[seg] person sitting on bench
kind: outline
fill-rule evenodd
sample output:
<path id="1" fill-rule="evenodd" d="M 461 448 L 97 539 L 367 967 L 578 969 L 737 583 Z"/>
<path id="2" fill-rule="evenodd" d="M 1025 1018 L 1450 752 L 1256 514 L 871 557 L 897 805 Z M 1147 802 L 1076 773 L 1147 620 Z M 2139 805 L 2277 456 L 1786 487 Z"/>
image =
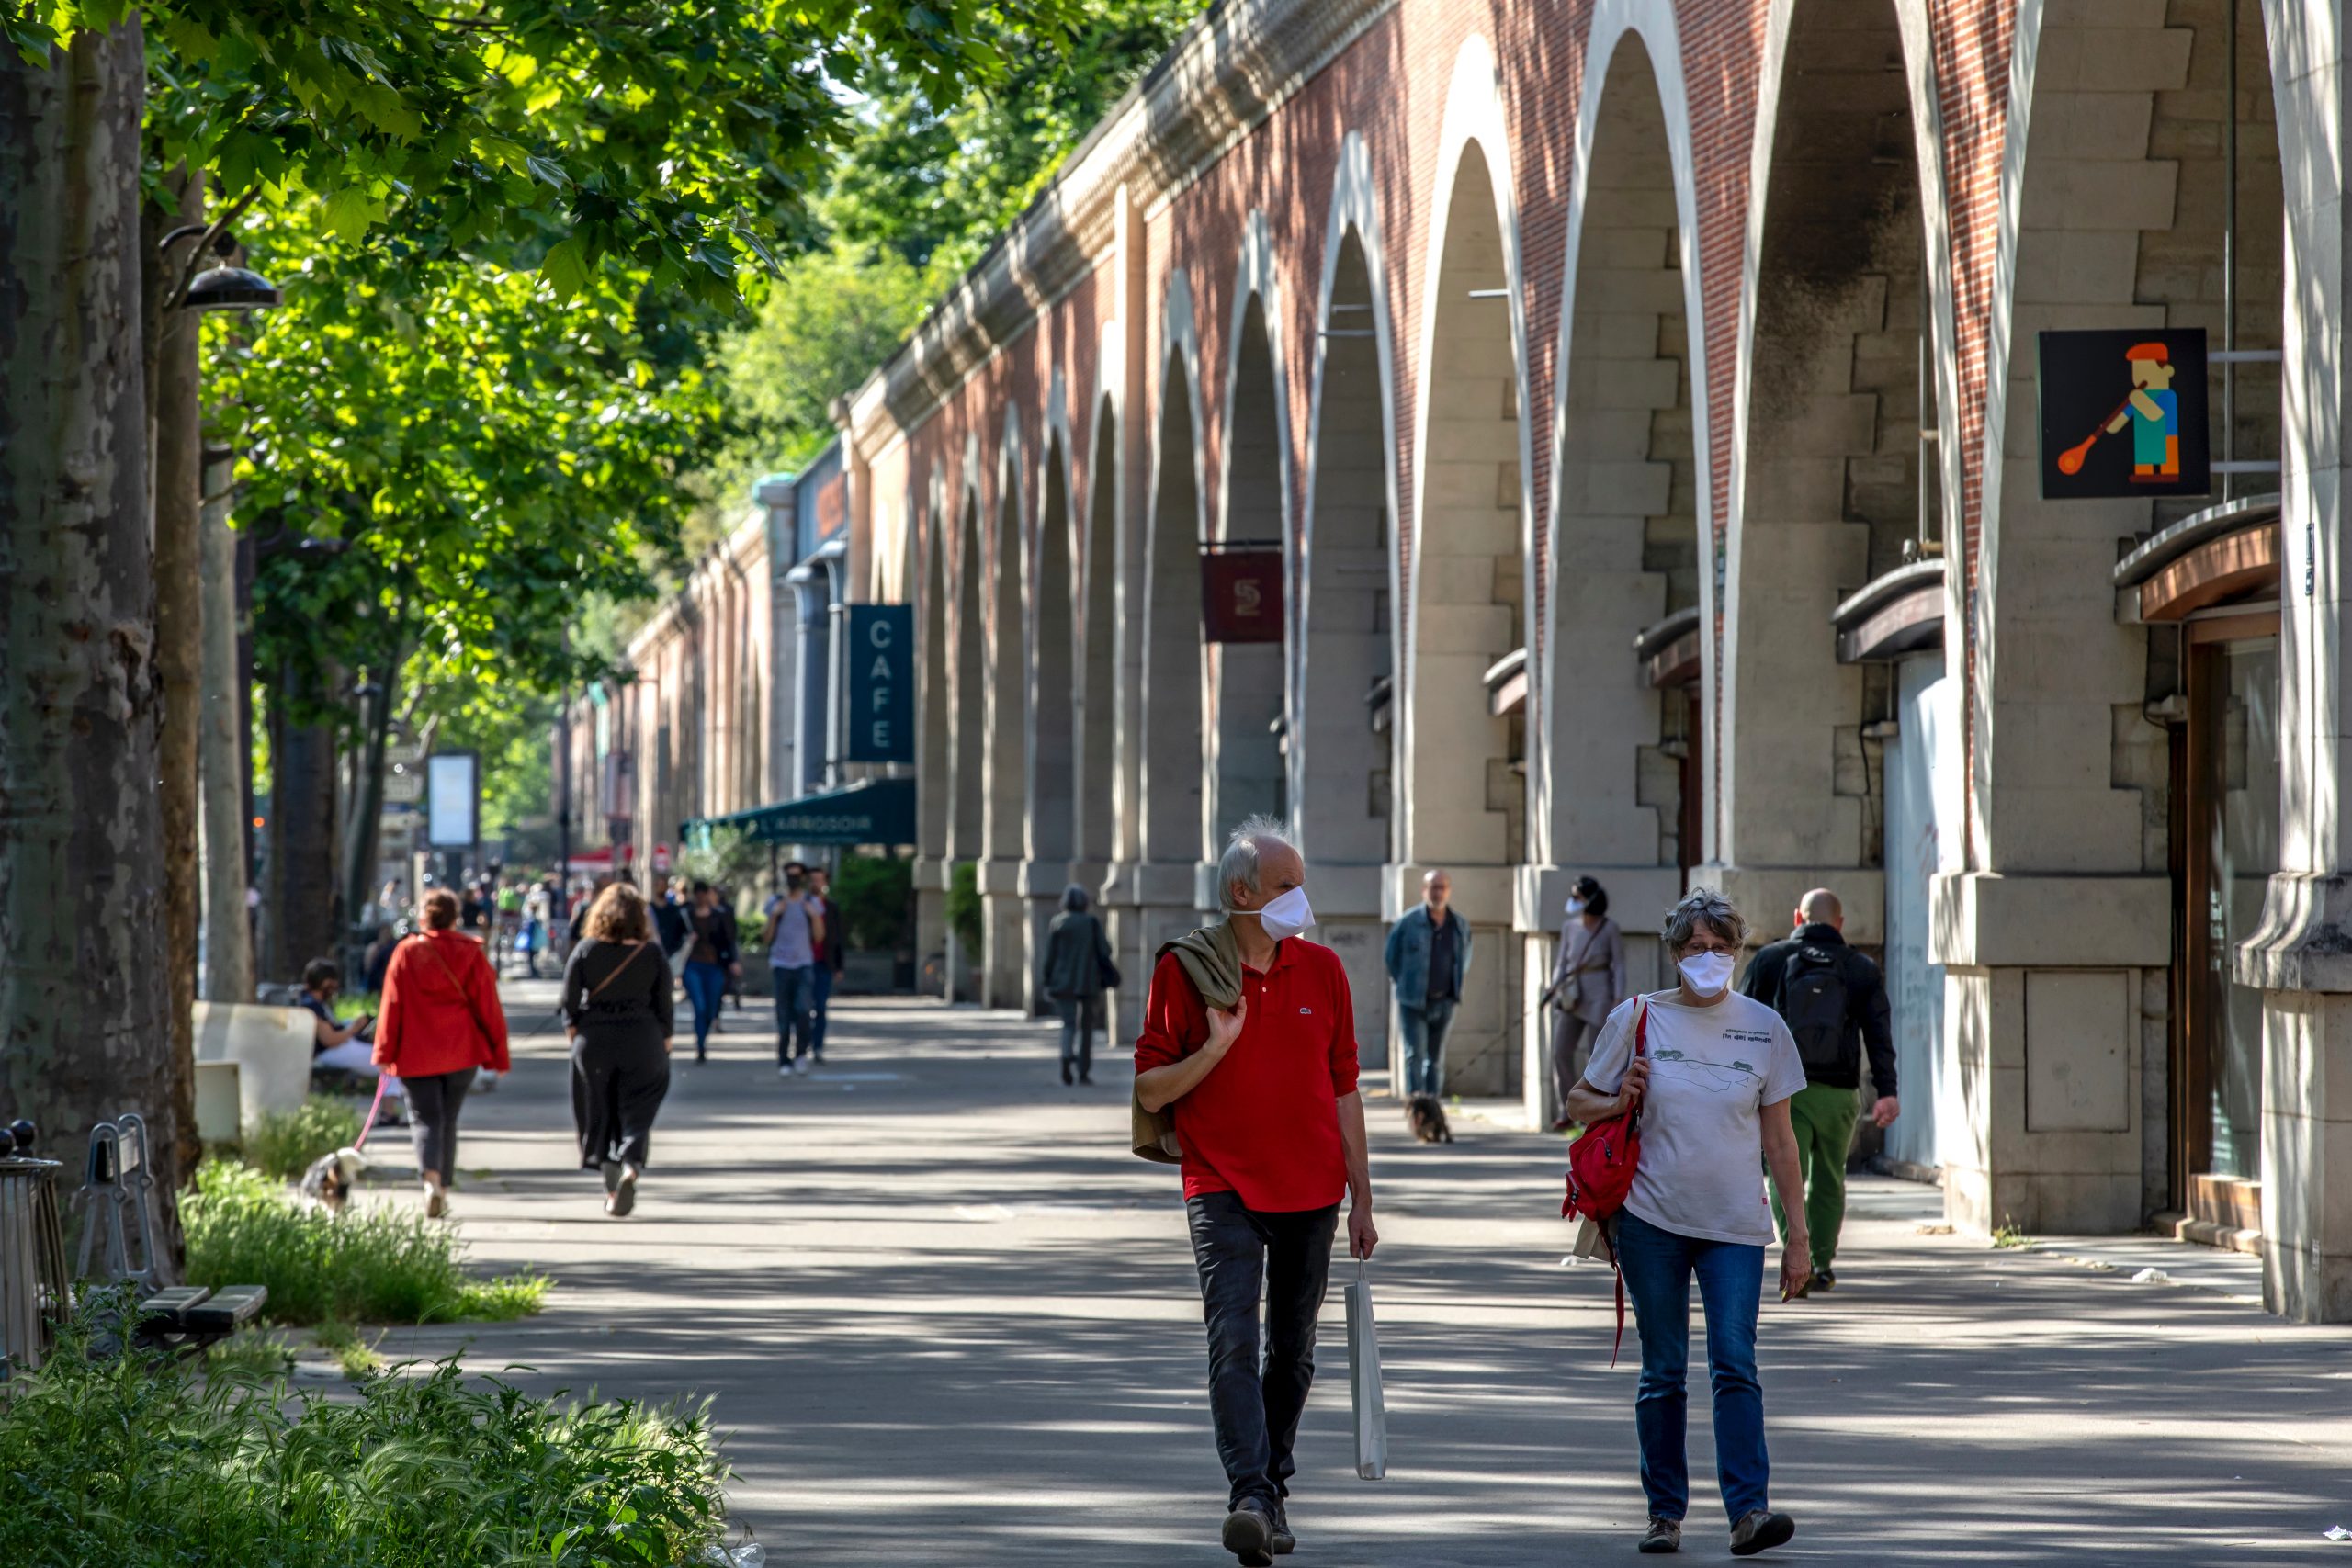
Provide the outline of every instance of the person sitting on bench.
<path id="1" fill-rule="evenodd" d="M 341 968 L 330 959 L 311 959 L 303 971 L 303 991 L 299 1003 L 315 1015 L 313 1066 L 337 1068 L 358 1077 L 372 1079 L 382 1077 L 382 1069 L 372 1061 L 373 1016 L 365 1014 L 345 1023 L 335 1017 L 333 1003 L 342 985 Z M 403 1091 L 397 1077 L 386 1083 L 383 1095 L 388 1103 L 401 1100 Z"/>

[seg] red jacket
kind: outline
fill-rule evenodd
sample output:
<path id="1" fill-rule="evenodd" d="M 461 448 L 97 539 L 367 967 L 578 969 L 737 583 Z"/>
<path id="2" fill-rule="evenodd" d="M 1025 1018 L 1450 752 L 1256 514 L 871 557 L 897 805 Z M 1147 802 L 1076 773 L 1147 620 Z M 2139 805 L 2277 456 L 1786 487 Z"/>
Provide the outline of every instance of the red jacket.
<path id="1" fill-rule="evenodd" d="M 387 970 L 372 1060 L 401 1077 L 430 1077 L 482 1066 L 504 1073 L 510 1065 L 506 1023 L 489 962 L 480 942 L 459 931 L 424 932 L 398 943 Z"/>

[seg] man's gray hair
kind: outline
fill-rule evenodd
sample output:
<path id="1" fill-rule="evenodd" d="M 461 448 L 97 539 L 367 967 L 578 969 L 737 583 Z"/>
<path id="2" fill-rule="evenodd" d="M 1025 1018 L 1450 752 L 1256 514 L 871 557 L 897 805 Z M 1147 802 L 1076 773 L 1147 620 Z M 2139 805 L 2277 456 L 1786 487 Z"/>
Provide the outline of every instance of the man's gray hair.
<path id="1" fill-rule="evenodd" d="M 1261 843 L 1272 840 L 1297 852 L 1297 847 L 1284 822 L 1270 815 L 1259 814 L 1249 817 L 1235 828 L 1228 839 L 1217 868 L 1219 908 L 1231 910 L 1232 884 L 1239 882 L 1254 896 L 1260 889 Z"/>
<path id="2" fill-rule="evenodd" d="M 1661 935 L 1669 954 L 1680 953 L 1687 947 L 1702 926 L 1736 949 L 1745 944 L 1748 926 L 1733 903 L 1719 889 L 1694 888 L 1667 912 Z"/>
<path id="3" fill-rule="evenodd" d="M 1077 883 L 1067 886 L 1061 899 L 1061 909 L 1070 912 L 1080 912 L 1089 908 L 1090 897 L 1085 888 Z"/>

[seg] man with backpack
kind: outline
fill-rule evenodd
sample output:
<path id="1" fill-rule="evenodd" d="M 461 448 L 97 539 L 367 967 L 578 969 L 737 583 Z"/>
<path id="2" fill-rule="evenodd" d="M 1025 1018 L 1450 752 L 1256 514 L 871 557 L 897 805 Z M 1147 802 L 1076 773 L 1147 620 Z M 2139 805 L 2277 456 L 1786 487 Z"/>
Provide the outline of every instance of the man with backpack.
<path id="1" fill-rule="evenodd" d="M 1833 1264 L 1845 1207 L 1845 1167 L 1858 1115 L 1860 1058 L 1867 1048 L 1876 1098 L 1870 1111 L 1875 1126 L 1886 1128 L 1899 1113 L 1888 1000 L 1879 966 L 1844 942 L 1842 904 L 1832 891 L 1823 888 L 1807 892 L 1794 913 L 1792 936 L 1758 950 L 1741 987 L 1746 995 L 1772 1006 L 1787 1022 L 1805 1069 L 1807 1086 L 1789 1100 L 1806 1190 L 1806 1219 L 1813 1255 L 1813 1278 L 1806 1291 L 1835 1289 Z M 1786 1222 L 1777 1192 L 1772 1196 L 1776 1225 L 1786 1235 Z"/>

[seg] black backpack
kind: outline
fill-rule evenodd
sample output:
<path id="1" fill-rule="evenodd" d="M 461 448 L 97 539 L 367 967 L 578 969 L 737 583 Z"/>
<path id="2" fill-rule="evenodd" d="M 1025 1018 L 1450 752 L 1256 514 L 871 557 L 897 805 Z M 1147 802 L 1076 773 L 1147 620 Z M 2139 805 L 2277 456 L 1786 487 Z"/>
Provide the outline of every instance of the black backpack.
<path id="1" fill-rule="evenodd" d="M 1848 992 L 1840 953 L 1832 948 L 1807 943 L 1799 947 L 1789 958 L 1781 975 L 1779 1008 L 1799 1049 L 1801 1059 L 1808 1073 L 1849 1067 Z"/>

